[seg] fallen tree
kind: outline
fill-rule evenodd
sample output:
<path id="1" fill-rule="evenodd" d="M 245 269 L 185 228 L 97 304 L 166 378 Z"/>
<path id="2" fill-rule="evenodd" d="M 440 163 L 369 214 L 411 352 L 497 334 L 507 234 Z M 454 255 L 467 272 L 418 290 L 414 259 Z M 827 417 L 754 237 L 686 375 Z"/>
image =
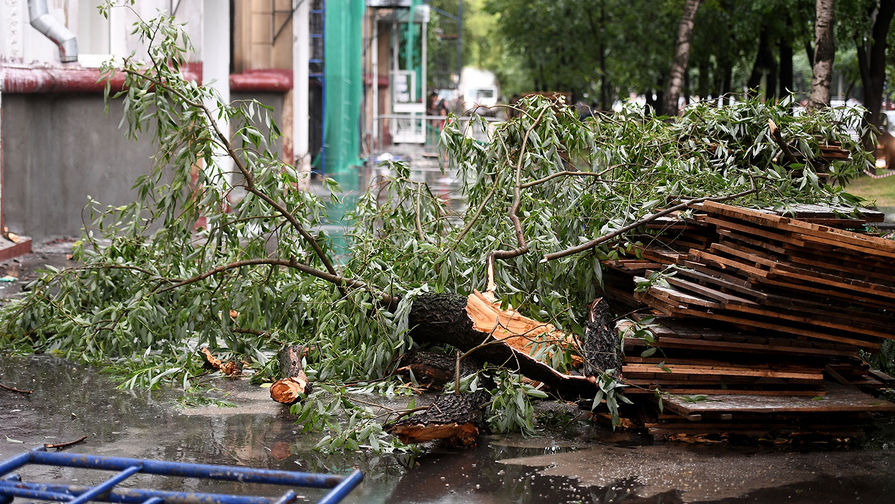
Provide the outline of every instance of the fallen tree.
<path id="1" fill-rule="evenodd" d="M 265 354 L 296 343 L 310 348 L 303 371 L 310 382 L 323 385 L 306 400 L 319 402 L 336 391 L 330 384 L 388 379 L 399 366 L 399 356 L 419 344 L 450 346 L 468 357 L 509 371 L 490 394 L 491 413 L 486 420 L 497 430 L 533 427 L 526 398 L 542 396 L 528 384 L 511 419 L 500 398 L 522 389 L 517 374 L 525 375 L 560 396 L 603 399 L 614 415 L 623 389 L 609 359 L 598 358 L 611 336 L 611 314 L 604 308 L 599 322 L 591 309 L 602 277 L 600 261 L 633 249 L 652 235 L 644 225 L 664 216 L 686 214 L 693 203 L 720 200 L 753 207 L 784 207 L 799 202 L 820 202 L 847 207 L 858 202 L 838 185 L 873 164 L 828 109 L 793 117 L 786 102 L 777 105 L 746 101 L 723 109 L 699 104 L 671 123 L 654 119 L 634 107 L 582 122 L 571 108 L 538 98 L 522 101 L 516 118 L 494 128 L 487 142 L 476 141 L 465 131 L 476 123 L 449 121 L 441 140 L 460 182 L 465 208 L 452 208 L 424 183 L 412 179 L 408 165 L 397 163 L 346 211 L 351 231 L 343 238 L 325 232 L 330 212 L 344 210 L 336 181 L 324 179 L 332 199 L 296 189 L 307 181 L 270 148 L 279 133 L 268 109 L 256 102 L 222 103 L 211 89 L 186 81 L 180 71 L 190 47 L 181 27 L 165 16 L 135 26 L 148 45 L 148 62 L 127 58 L 120 68 L 106 67 L 107 75 L 124 74 L 124 90 L 109 98 L 124 100 L 128 135 L 153 134 L 160 148 L 152 171 L 136 180 L 136 201 L 118 208 L 89 203 L 90 224 L 73 252 L 79 266 L 46 273 L 24 297 L 3 307 L 3 344 L 36 351 L 54 350 L 69 358 L 127 366 L 127 386 L 154 386 L 163 381 L 188 382 L 203 372 L 195 354 L 200 345 L 247 362 L 265 376 L 274 374 Z M 817 161 L 818 144 L 829 140 L 839 142 L 852 156 L 826 165 Z M 586 332 L 595 336 L 596 353 L 575 343 Z M 298 405 L 306 425 L 316 425 L 312 409 Z M 232 133 L 219 126 L 220 117 L 230 122 Z M 367 430 L 378 445 L 380 429 Z M 338 405 L 348 407 L 352 400 L 339 396 Z M 586 373 L 572 371 L 585 360 Z"/>

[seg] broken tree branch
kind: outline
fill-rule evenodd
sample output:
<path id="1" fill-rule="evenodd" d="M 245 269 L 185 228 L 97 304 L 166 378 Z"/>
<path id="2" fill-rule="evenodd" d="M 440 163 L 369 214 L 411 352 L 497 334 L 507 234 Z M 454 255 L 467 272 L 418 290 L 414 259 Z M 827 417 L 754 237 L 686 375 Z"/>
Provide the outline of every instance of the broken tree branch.
<path id="1" fill-rule="evenodd" d="M 411 333 L 414 342 L 421 344 L 449 344 L 464 352 L 476 349 L 471 354 L 481 361 L 485 361 L 498 365 L 508 364 L 512 371 L 518 372 L 533 380 L 542 382 L 564 397 L 575 398 L 582 396 L 593 396 L 596 392 L 596 385 L 585 377 L 565 374 L 538 360 L 530 355 L 494 338 L 490 331 L 477 328 L 472 316 L 468 298 L 456 295 L 426 293 L 415 299 L 409 315 L 409 323 L 412 328 Z"/>
<path id="2" fill-rule="evenodd" d="M 615 238 L 631 230 L 677 211 L 687 208 L 692 205 L 707 201 L 721 202 L 739 198 L 756 192 L 757 188 L 753 187 L 751 189 L 727 196 L 719 197 L 708 196 L 692 199 L 646 216 L 634 222 L 591 241 L 563 250 L 547 254 L 544 257 L 541 261 L 543 263 L 571 255 L 591 249 L 599 245 Z"/>
<path id="3" fill-rule="evenodd" d="M 0 389 L 3 389 L 12 392 L 22 394 L 29 395 L 33 393 L 33 390 L 22 390 L 12 387 L 1 384 L 0 385 Z"/>
<path id="4" fill-rule="evenodd" d="M 780 148 L 788 164 L 792 164 L 799 163 L 791 147 L 785 142 L 779 129 L 773 120 L 769 119 L 768 124 L 771 137 Z"/>
<path id="5" fill-rule="evenodd" d="M 58 450 L 78 444 L 86 440 L 88 436 L 85 435 L 75 440 L 61 443 L 51 444 L 46 443 L 42 446 L 47 449 L 56 449 Z"/>

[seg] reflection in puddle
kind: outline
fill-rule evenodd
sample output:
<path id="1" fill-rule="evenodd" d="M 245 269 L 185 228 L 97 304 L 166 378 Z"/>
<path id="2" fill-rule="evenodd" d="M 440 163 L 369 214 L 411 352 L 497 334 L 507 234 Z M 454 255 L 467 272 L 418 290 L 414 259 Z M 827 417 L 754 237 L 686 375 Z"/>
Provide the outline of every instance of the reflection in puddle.
<path id="1" fill-rule="evenodd" d="M 244 381 L 222 381 L 220 386 L 237 408 L 202 408 L 180 411 L 165 394 L 117 391 L 111 382 L 96 373 L 51 357 L 0 357 L 0 383 L 36 390 L 31 396 L 0 392 L 0 459 L 48 442 L 60 442 L 88 435 L 88 440 L 70 451 L 107 455 L 345 474 L 355 466 L 364 471 L 365 481 L 345 502 L 435 503 L 550 502 L 651 502 L 660 503 L 702 501 L 745 502 L 889 502 L 895 491 L 895 451 L 865 450 L 802 452 L 667 445 L 631 445 L 638 438 L 622 437 L 622 444 L 606 442 L 607 432 L 581 423 L 565 430 L 575 437 L 523 438 L 519 436 L 484 436 L 479 447 L 471 450 L 435 449 L 420 457 L 409 471 L 402 457 L 357 453 L 325 455 L 311 449 L 322 434 L 305 436 L 282 409 L 271 408 L 266 393 Z M 224 492 L 255 491 L 267 495 L 280 495 L 282 488 L 140 476 L 128 484 L 161 488 Z M 56 479 L 88 484 L 104 477 L 66 468 L 29 467 L 26 477 L 45 481 Z M 315 500 L 320 494 L 311 490 L 301 493 L 305 499 Z"/>

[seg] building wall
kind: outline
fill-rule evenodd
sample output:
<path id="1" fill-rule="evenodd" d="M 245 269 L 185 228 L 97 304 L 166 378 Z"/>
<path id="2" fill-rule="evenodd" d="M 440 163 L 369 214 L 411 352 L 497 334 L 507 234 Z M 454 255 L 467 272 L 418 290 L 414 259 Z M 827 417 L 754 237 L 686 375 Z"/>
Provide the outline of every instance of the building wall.
<path id="1" fill-rule="evenodd" d="M 3 101 L 4 210 L 6 224 L 11 231 L 29 235 L 37 242 L 54 236 L 78 236 L 82 225 L 81 213 L 89 195 L 104 203 L 119 205 L 133 201 L 134 193 L 130 188 L 137 176 L 151 169 L 151 157 L 155 151 L 149 132 L 139 141 L 129 141 L 118 127 L 121 115 L 121 102 L 111 103 L 109 114 L 105 115 L 103 97 L 99 95 L 65 95 L 43 94 L 18 95 L 4 94 Z"/>
<path id="2" fill-rule="evenodd" d="M 292 31 L 291 0 L 255 0 L 253 1 L 238 1 L 234 3 L 233 36 L 233 44 L 234 50 L 232 71 L 236 73 L 257 69 L 280 68 L 292 68 L 292 46 L 293 42 Z"/>
<path id="3" fill-rule="evenodd" d="M 14 233 L 30 235 L 37 242 L 53 237 L 81 235 L 82 213 L 89 196 L 105 204 L 120 205 L 133 201 L 136 195 L 131 188 L 137 176 L 150 171 L 156 148 L 153 144 L 151 131 L 144 132 L 138 141 L 129 140 L 118 126 L 121 116 L 121 102 L 112 102 L 108 116 L 104 112 L 104 102 L 101 95 L 77 94 L 40 94 L 14 95 L 4 94 L 2 139 L 5 173 L 5 223 Z M 254 93 L 250 95 L 233 95 L 234 99 L 254 98 L 273 108 L 272 117 L 279 124 L 282 111 L 282 93 Z M 282 148 L 279 141 L 272 147 L 276 151 Z"/>
<path id="4" fill-rule="evenodd" d="M 149 132 L 138 142 L 129 141 L 118 127 L 121 111 L 120 103 L 111 104 L 109 116 L 105 115 L 102 93 L 84 94 L 85 89 L 67 89 L 53 76 L 50 88 L 22 90 L 10 84 L 3 92 L 0 112 L 2 216 L 10 230 L 40 240 L 53 237 L 78 235 L 82 226 L 81 212 L 89 195 L 104 203 L 118 205 L 132 201 L 135 194 L 130 189 L 136 176 L 149 170 L 154 149 Z M 0 0 L 0 89 L 5 85 L 4 68 L 35 72 L 85 72 L 113 55 L 124 56 L 134 50 L 138 59 L 146 52 L 130 27 L 138 14 L 146 19 L 175 8 L 177 21 L 183 23 L 196 51 L 189 59 L 197 64 L 192 70 L 208 74 L 209 62 L 219 63 L 219 51 L 202 51 L 208 30 L 233 29 L 233 72 L 238 75 L 231 76 L 231 101 L 253 97 L 274 108 L 271 114 L 285 136 L 291 135 L 291 91 L 293 31 L 290 0 L 236 0 L 233 4 L 233 21 L 208 26 L 207 8 L 217 8 L 217 0 L 136 0 L 133 10 L 113 9 L 111 21 L 104 20 L 94 8 L 101 0 L 48 0 L 49 12 L 78 36 L 81 46 L 78 63 L 61 64 L 57 47 L 29 25 L 27 0 Z M 285 152 L 282 139 L 271 146 L 272 150 L 291 154 L 291 141 Z M 215 75 L 215 86 L 227 86 L 227 78 Z M 273 35 L 281 26 L 282 31 L 274 44 Z M 230 3 L 220 0 L 220 7 L 226 9 Z M 286 71 L 265 72 L 269 68 L 280 68 Z"/>
<path id="5" fill-rule="evenodd" d="M 235 101 L 242 100 L 254 99 L 265 105 L 274 108 L 269 114 L 274 123 L 276 123 L 281 132 L 283 131 L 284 113 L 283 104 L 284 106 L 284 94 L 276 92 L 257 92 L 247 93 L 231 92 L 231 100 Z M 270 151 L 278 153 L 282 151 L 282 138 L 280 138 L 274 144 L 270 146 Z M 265 125 L 263 123 L 256 125 L 262 134 L 266 135 L 268 131 Z M 291 110 L 287 113 L 291 114 Z"/>

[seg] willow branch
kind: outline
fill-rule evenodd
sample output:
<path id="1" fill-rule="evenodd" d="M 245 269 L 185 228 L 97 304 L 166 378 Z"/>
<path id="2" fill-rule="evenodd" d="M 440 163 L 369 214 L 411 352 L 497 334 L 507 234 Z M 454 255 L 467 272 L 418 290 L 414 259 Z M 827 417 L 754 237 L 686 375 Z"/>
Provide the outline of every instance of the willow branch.
<path id="1" fill-rule="evenodd" d="M 281 204 L 255 186 L 254 175 L 235 150 L 227 135 L 222 132 L 216 121 L 213 113 L 204 103 L 191 99 L 183 93 L 157 78 L 125 68 L 125 72 L 145 79 L 157 86 L 162 88 L 172 93 L 190 106 L 201 110 L 206 117 L 220 145 L 225 149 L 246 182 L 246 190 L 263 200 L 289 221 L 292 226 L 312 248 L 330 275 L 338 277 L 339 275 L 328 257 L 317 242 L 292 213 Z M 346 295 L 344 288 L 341 284 L 337 284 L 342 296 Z"/>
<path id="2" fill-rule="evenodd" d="M 720 197 L 715 197 L 709 196 L 692 199 L 670 207 L 655 213 L 646 216 L 636 221 L 608 234 L 580 245 L 545 255 L 541 262 L 543 263 L 571 255 L 588 250 L 619 236 L 631 230 L 674 212 L 684 209 L 695 204 L 707 201 L 721 202 L 742 197 L 756 192 L 757 188 L 754 187 L 748 190 L 731 195 Z"/>
<path id="3" fill-rule="evenodd" d="M 568 170 L 554 173 L 546 177 L 525 183 L 520 186 L 522 189 L 527 188 L 544 183 L 555 178 L 566 176 L 598 177 L 598 178 L 620 165 L 613 165 L 599 172 L 571 171 Z"/>
<path id="4" fill-rule="evenodd" d="M 422 185 L 418 183 L 417 188 L 417 192 L 415 200 L 415 224 L 418 235 L 421 241 L 425 243 L 426 238 L 423 232 L 420 215 L 421 209 L 421 202 L 420 202 L 422 190 Z"/>
<path id="5" fill-rule="evenodd" d="M 492 252 L 491 255 L 494 259 L 506 259 L 513 258 L 528 252 L 529 247 L 525 238 L 520 219 L 517 214 L 521 201 L 521 172 L 528 140 L 531 132 L 535 129 L 540 122 L 547 108 L 544 108 L 530 127 L 526 130 L 518 158 L 515 172 L 514 199 L 510 209 L 509 215 L 514 227 L 518 247 L 511 250 L 497 250 Z"/>
<path id="6" fill-rule="evenodd" d="M 159 294 L 201 281 L 207 278 L 230 270 L 259 265 L 273 265 L 291 268 L 332 283 L 341 288 L 360 289 L 370 289 L 369 285 L 359 280 L 348 278 L 317 269 L 297 261 L 293 258 L 288 259 L 272 258 L 252 258 L 221 265 L 189 278 L 178 280 L 173 284 L 158 290 L 154 294 Z M 397 298 L 382 292 L 376 292 L 381 300 L 390 306 L 399 302 Z"/>

